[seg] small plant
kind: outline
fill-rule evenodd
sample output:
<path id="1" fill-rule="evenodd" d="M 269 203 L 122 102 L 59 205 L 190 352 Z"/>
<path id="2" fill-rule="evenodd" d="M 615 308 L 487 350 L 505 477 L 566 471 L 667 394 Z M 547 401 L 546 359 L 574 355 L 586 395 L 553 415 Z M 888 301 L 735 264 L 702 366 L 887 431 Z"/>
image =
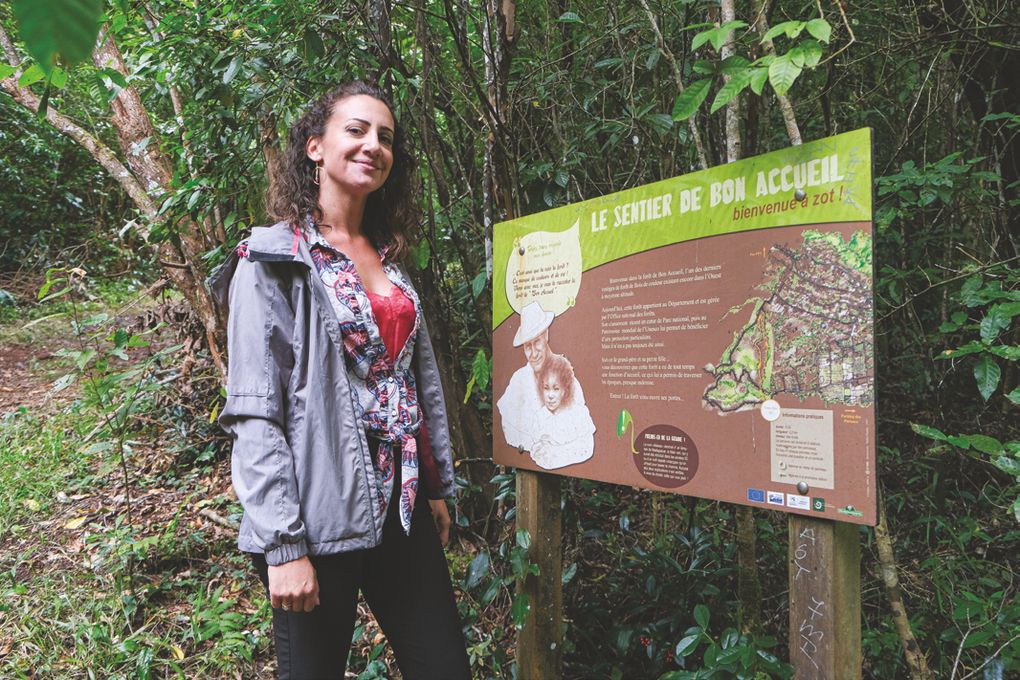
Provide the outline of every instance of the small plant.
<path id="1" fill-rule="evenodd" d="M 1015 374 L 1015 367 L 1020 363 L 1020 345 L 1015 343 L 1014 319 L 1020 315 L 1020 271 L 1003 263 L 966 278 L 958 297 L 967 310 L 955 311 L 939 328 L 939 334 L 947 339 L 959 337 L 963 342 L 942 351 L 936 359 L 970 366 L 978 392 L 986 404 L 1001 390 L 1002 398 L 1013 406 L 1003 405 L 1006 409 L 1020 406 L 1020 385 L 1003 385 L 1003 364 L 1014 369 L 1005 371 L 1005 375 Z M 953 449 L 974 460 L 992 465 L 1014 479 L 1011 510 L 1016 520 L 1020 523 L 1020 439 L 1002 439 L 984 432 L 952 435 L 930 425 L 913 423 L 912 428 L 916 433 L 941 443 L 930 451 L 938 453 Z"/>
<path id="2" fill-rule="evenodd" d="M 709 631 L 710 610 L 705 604 L 698 604 L 693 611 L 696 625 L 687 629 L 683 638 L 675 645 L 674 658 L 678 665 L 685 667 L 698 651 L 702 650 L 702 667 L 697 670 L 675 670 L 660 676 L 659 680 L 697 680 L 721 675 L 742 679 L 755 680 L 767 678 L 788 678 L 793 676 L 793 668 L 781 661 L 770 650 L 777 646 L 777 640 L 769 636 L 752 636 L 741 633 L 733 628 L 726 628 L 718 638 L 712 636 Z"/>

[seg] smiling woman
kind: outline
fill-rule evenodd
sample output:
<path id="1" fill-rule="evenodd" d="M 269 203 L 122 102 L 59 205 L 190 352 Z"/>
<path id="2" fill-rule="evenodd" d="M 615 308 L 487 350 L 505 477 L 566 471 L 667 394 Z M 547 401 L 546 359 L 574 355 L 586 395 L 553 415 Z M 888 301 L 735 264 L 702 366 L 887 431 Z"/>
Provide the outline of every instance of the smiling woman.
<path id="1" fill-rule="evenodd" d="M 342 677 L 355 624 L 358 593 L 363 594 L 392 647 L 404 678 L 469 678 L 468 660 L 443 549 L 451 523 L 445 500 L 454 494 L 453 467 L 442 386 L 417 293 L 397 261 L 415 213 L 409 185 L 414 166 L 385 93 L 364 82 L 351 82 L 327 94 L 293 125 L 287 150 L 272 175 L 269 208 L 280 223 L 255 230 L 212 278 L 219 299 L 228 305 L 228 397 L 219 423 L 233 436 L 232 482 L 245 511 L 238 543 L 249 554 L 270 597 L 280 678 Z"/>

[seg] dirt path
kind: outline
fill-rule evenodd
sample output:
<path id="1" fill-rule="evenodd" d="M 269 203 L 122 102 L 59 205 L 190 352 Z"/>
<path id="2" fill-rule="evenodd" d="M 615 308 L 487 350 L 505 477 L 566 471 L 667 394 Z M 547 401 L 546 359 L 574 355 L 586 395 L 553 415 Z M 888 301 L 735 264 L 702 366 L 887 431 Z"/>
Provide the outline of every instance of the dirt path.
<path id="1" fill-rule="evenodd" d="M 46 405 L 52 397 L 53 381 L 41 374 L 58 359 L 53 353 L 62 348 L 70 347 L 71 343 L 67 339 L 52 338 L 44 344 L 16 344 L 12 343 L 0 345 L 0 415 L 13 411 L 23 406 L 33 410 Z"/>

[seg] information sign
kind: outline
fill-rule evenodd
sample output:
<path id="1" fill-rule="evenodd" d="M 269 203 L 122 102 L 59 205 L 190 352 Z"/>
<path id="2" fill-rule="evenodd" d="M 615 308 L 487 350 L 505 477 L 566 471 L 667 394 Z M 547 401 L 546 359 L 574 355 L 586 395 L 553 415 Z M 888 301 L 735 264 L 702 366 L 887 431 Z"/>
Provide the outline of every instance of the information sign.
<path id="1" fill-rule="evenodd" d="M 876 523 L 875 416 L 874 405 L 871 134 L 866 128 L 495 225 L 494 246 L 494 460 L 498 464 L 648 488 L 855 523 Z"/>

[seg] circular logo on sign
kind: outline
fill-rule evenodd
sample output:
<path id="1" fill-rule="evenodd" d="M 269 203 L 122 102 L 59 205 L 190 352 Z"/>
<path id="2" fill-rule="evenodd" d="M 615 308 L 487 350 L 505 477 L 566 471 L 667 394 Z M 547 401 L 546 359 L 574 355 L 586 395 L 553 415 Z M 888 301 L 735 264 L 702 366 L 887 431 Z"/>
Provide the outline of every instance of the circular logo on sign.
<path id="1" fill-rule="evenodd" d="M 762 403 L 760 410 L 762 417 L 768 421 L 775 421 L 781 414 L 781 407 L 775 400 L 769 399 Z"/>
<path id="2" fill-rule="evenodd" d="M 644 478 L 658 486 L 668 488 L 677 488 L 689 482 L 696 474 L 699 461 L 697 447 L 691 438 L 683 431 L 673 426 L 661 424 L 647 428 L 636 439 L 634 445 L 637 452 L 635 458 L 638 469 Z"/>

